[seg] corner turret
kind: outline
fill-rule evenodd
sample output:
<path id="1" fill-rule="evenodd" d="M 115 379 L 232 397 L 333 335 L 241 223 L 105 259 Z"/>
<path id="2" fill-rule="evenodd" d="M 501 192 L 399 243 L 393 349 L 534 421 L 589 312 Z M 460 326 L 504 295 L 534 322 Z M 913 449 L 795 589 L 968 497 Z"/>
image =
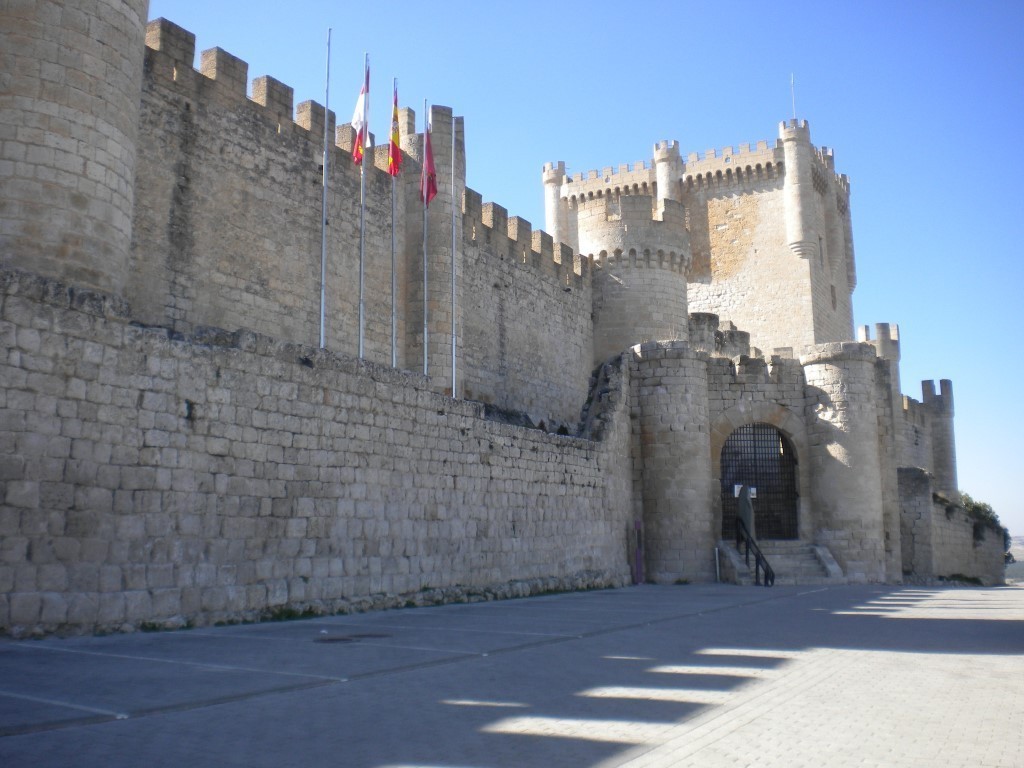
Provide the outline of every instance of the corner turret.
<path id="1" fill-rule="evenodd" d="M 934 489 L 957 503 L 960 499 L 957 474 L 954 423 L 954 406 L 952 382 L 948 380 L 940 380 L 940 391 L 936 394 L 934 381 L 928 380 L 922 382 L 923 405 L 931 417 L 932 447 L 932 470 L 934 478 Z"/>
<path id="2" fill-rule="evenodd" d="M 811 222 L 814 189 L 812 174 L 812 161 L 813 155 L 808 122 L 794 120 L 780 123 L 779 136 L 783 143 L 785 168 L 784 190 L 786 237 L 790 249 L 800 258 L 811 258 L 818 253 L 818 236 L 813 232 Z"/>
<path id="3" fill-rule="evenodd" d="M 566 166 L 562 160 L 555 163 L 546 163 L 543 168 L 542 177 L 544 186 L 545 216 L 546 228 L 551 235 L 554 242 L 559 243 L 564 242 L 575 247 L 569 240 L 567 220 L 567 202 L 561 198 L 561 189 L 566 173 Z"/>
<path id="4" fill-rule="evenodd" d="M 682 175 L 683 165 L 679 148 L 678 142 L 674 140 L 660 142 L 654 146 L 654 157 L 657 193 L 659 202 L 669 199 L 674 200 L 679 200 L 678 187 L 679 181 Z"/>

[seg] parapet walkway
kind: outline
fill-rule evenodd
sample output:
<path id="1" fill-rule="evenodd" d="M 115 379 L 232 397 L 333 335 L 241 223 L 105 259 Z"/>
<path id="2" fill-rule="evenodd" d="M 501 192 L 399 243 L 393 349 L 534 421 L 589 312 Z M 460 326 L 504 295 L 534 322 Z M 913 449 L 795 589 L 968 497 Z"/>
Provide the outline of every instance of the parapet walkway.
<path id="1" fill-rule="evenodd" d="M 692 585 L 634 588 L 266 624 L 90 638 L 0 641 L 0 764 L 6 768 L 58 766 L 330 766 L 334 768 L 517 768 L 641 766 L 859 766 L 1024 766 L 1024 588 L 749 587 Z"/>

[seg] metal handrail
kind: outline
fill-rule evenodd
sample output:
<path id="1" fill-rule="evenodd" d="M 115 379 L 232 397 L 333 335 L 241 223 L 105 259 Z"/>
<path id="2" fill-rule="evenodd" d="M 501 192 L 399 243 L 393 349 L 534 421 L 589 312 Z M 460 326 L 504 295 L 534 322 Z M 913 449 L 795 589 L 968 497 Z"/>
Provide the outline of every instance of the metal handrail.
<path id="1" fill-rule="evenodd" d="M 737 517 L 736 522 L 736 545 L 738 551 L 743 543 L 745 560 L 748 569 L 751 550 L 755 557 L 755 585 L 762 585 L 761 575 L 762 569 L 764 573 L 763 586 L 769 587 L 775 584 L 775 573 L 741 518 Z"/>

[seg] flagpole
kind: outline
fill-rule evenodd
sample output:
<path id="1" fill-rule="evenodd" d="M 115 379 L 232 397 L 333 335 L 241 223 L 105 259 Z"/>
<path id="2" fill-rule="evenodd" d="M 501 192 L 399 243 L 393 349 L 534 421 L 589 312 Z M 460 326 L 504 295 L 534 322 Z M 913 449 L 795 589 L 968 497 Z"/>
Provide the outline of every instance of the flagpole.
<path id="1" fill-rule="evenodd" d="M 428 298 L 427 261 L 428 203 L 425 183 L 424 183 L 426 171 L 424 169 L 421 181 L 421 193 L 424 199 L 423 218 L 423 329 L 423 375 L 428 376 Z M 422 161 L 425 165 L 427 161 L 427 134 L 429 130 L 429 116 L 426 98 L 424 104 L 424 127 Z"/>
<path id="2" fill-rule="evenodd" d="M 452 117 L 451 178 L 452 199 L 451 204 L 451 359 L 452 397 L 457 399 L 456 376 L 456 220 L 455 216 L 456 204 L 455 152 L 456 146 L 456 119 L 453 111 Z"/>
<path id="3" fill-rule="evenodd" d="M 365 251 L 365 213 L 366 191 L 366 159 L 365 156 L 360 164 L 360 177 L 359 266 L 358 351 L 358 356 L 361 360 L 364 356 L 364 273 Z M 364 105 L 366 140 L 364 140 L 364 147 L 369 136 L 369 100 L 368 75 L 368 53 L 364 53 L 364 80 L 366 91 Z"/>
<path id="4" fill-rule="evenodd" d="M 392 367 L 397 369 L 397 306 L 396 261 L 396 234 L 395 230 L 396 210 L 396 175 L 392 175 L 391 216 L 391 296 L 392 300 L 391 313 L 391 349 Z M 393 88 L 395 103 L 393 110 L 397 107 L 397 78 L 393 78 Z M 389 154 L 391 150 L 389 145 Z"/>
<path id="5" fill-rule="evenodd" d="M 327 254 L 327 211 L 328 189 L 329 135 L 329 119 L 328 121 L 330 62 L 331 28 L 329 28 L 327 39 L 327 55 L 325 97 L 325 113 L 323 163 L 322 206 L 321 225 L 321 268 L 320 291 L 320 349 L 326 348 L 326 276 Z"/>

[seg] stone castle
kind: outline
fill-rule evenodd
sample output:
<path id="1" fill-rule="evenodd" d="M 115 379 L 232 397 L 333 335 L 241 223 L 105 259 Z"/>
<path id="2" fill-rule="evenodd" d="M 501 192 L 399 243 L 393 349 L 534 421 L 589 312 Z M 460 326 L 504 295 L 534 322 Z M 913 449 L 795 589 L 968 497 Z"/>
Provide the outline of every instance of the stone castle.
<path id="1" fill-rule="evenodd" d="M 737 485 L 754 486 L 755 532 L 781 583 L 896 582 L 958 574 L 1002 582 L 1002 538 L 958 506 L 951 383 L 924 382 L 921 402 L 901 395 L 899 329 L 886 323 L 853 333 L 855 275 L 848 182 L 802 120 L 783 123 L 776 141 L 685 156 L 675 142 L 657 143 L 650 161 L 569 176 L 561 162 L 543 168 L 547 233 L 465 187 L 464 122 L 444 106 L 431 108 L 439 193 L 429 207 L 425 271 L 423 209 L 418 190 L 422 145 L 413 110 L 400 111 L 403 172 L 395 181 L 395 225 L 386 145 L 376 147 L 366 170 L 364 352 L 359 356 L 359 168 L 349 160 L 353 131 L 313 101 L 293 106 L 293 89 L 266 75 L 249 82 L 247 63 L 219 48 L 204 51 L 195 70 L 195 35 L 163 19 L 146 23 L 146 0 L 39 1 L 0 9 L 0 336 L 0 628 L 14 634 L 196 624 L 655 581 L 751 580 L 733 542 Z M 324 130 L 336 138 L 329 157 L 325 344 L 320 346 L 321 202 Z"/>

